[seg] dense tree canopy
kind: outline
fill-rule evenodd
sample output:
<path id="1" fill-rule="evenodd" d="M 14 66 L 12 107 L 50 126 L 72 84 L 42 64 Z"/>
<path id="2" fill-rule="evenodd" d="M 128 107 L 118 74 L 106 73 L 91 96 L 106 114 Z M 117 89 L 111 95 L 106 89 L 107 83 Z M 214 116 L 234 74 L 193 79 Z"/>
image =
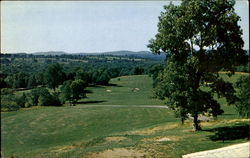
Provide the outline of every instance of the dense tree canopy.
<path id="1" fill-rule="evenodd" d="M 183 0 L 180 6 L 169 5 L 164 7 L 165 11 L 160 14 L 158 26 L 158 32 L 153 40 L 152 38 L 148 46 L 152 52 L 159 53 L 166 53 L 168 57 L 167 63 L 164 69 L 159 76 L 156 88 L 156 94 L 162 99 L 167 99 L 173 109 L 183 118 L 184 120 L 189 112 L 194 118 L 194 126 L 195 130 L 199 130 L 198 115 L 203 113 L 208 112 L 215 116 L 222 113 L 220 106 L 211 94 L 216 93 L 220 96 L 226 97 L 228 104 L 234 103 L 235 99 L 233 86 L 229 83 L 224 81 L 217 73 L 221 70 L 229 71 L 229 75 L 233 74 L 235 66 L 245 63 L 247 60 L 245 51 L 242 49 L 244 43 L 241 37 L 242 31 L 237 22 L 241 19 L 235 12 L 233 7 L 235 3 L 233 0 L 223 1 L 225 0 Z M 211 82 L 209 91 L 205 91 L 200 88 L 204 82 Z"/>
<path id="2" fill-rule="evenodd" d="M 49 88 L 51 88 L 55 90 L 56 87 L 61 84 L 66 77 L 64 76 L 66 76 L 61 65 L 57 63 L 49 65 L 47 70 L 46 73 L 45 78 L 47 82 Z"/>

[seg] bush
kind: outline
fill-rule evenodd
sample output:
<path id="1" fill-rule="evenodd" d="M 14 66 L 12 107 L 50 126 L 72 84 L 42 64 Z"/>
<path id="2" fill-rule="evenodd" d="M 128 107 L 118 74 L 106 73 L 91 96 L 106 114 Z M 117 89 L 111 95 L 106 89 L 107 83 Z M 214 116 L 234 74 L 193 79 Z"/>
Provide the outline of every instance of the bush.
<path id="1" fill-rule="evenodd" d="M 5 112 L 8 111 L 15 111 L 20 109 L 20 106 L 15 102 L 14 97 L 13 95 L 1 95 L 1 111 Z"/>
<path id="2" fill-rule="evenodd" d="M 27 97 L 26 100 L 25 104 L 25 108 L 32 107 L 30 106 L 35 106 L 33 103 L 32 99 L 30 98 L 32 97 Z"/>
<path id="3" fill-rule="evenodd" d="M 45 93 L 49 91 L 44 90 L 43 89 L 45 88 L 35 88 L 37 89 L 32 89 L 30 93 L 30 97 L 29 101 L 32 106 L 37 106 L 38 104 L 38 99 L 41 93 L 43 93 L 43 91 L 45 91 Z"/>
<path id="4" fill-rule="evenodd" d="M 23 108 L 25 107 L 25 105 L 27 98 L 24 92 L 22 95 L 18 97 L 19 96 L 15 96 L 15 101 L 17 105 Z"/>
<path id="5" fill-rule="evenodd" d="M 55 93 L 55 92 L 51 94 L 49 92 L 46 88 L 42 88 L 41 90 L 40 88 L 40 94 L 38 100 L 38 105 L 41 106 L 60 106 L 62 105 L 59 99 L 59 97 L 58 93 Z"/>
<path id="6" fill-rule="evenodd" d="M 59 93 L 57 92 L 53 92 L 51 96 L 52 96 L 51 104 L 54 106 L 62 106 L 62 104 L 59 97 Z"/>

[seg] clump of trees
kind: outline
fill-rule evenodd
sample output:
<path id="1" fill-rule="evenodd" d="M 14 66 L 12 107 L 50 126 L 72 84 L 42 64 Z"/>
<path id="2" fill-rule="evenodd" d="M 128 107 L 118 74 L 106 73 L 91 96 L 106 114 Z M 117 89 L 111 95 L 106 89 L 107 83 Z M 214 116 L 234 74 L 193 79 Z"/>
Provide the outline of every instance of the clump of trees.
<path id="1" fill-rule="evenodd" d="M 21 94 L 14 94 L 13 90 L 4 88 L 5 89 L 1 89 L 1 111 L 15 111 L 20 109 L 21 108 L 26 108 L 34 106 L 62 106 L 62 102 L 59 98 L 59 93 L 57 92 L 48 92 L 50 91 L 46 88 L 42 87 L 38 88 L 35 88 L 33 89 L 29 92 L 24 92 Z"/>
<path id="2" fill-rule="evenodd" d="M 71 105 L 75 105 L 76 102 L 81 98 L 85 98 L 86 96 L 86 92 L 85 88 L 87 87 L 87 83 L 80 79 L 75 79 L 77 80 L 71 81 L 72 80 L 65 81 L 61 88 L 61 93 L 62 91 L 61 97 L 63 102 L 69 101 Z"/>
<path id="3" fill-rule="evenodd" d="M 2 89 L 1 90 L 1 111 L 15 111 L 21 108 L 20 107 L 16 102 L 15 99 L 13 92 L 13 90 L 4 88 Z"/>
<path id="4" fill-rule="evenodd" d="M 246 52 L 242 49 L 244 44 L 242 37 L 242 31 L 238 23 L 240 17 L 235 13 L 234 8 L 235 1 L 228 1 L 212 0 L 208 1 L 200 0 L 183 0 L 181 4 L 177 6 L 171 4 L 164 7 L 165 11 L 160 14 L 158 26 L 158 32 L 154 39 L 150 39 L 148 47 L 155 53 L 166 53 L 168 57 L 163 71 L 161 71 L 157 78 L 157 82 L 155 90 L 156 95 L 161 99 L 166 99 L 169 105 L 183 121 L 187 118 L 187 114 L 191 114 L 194 119 L 193 121 L 195 130 L 201 130 L 198 119 L 198 115 L 206 112 L 211 114 L 215 117 L 223 112 L 218 102 L 213 97 L 214 92 L 220 96 L 226 98 L 228 104 L 232 104 L 236 102 L 235 90 L 231 83 L 225 81 L 219 76 L 218 72 L 222 69 L 229 72 L 228 75 L 234 74 L 234 68 L 237 66 L 247 62 Z M 202 90 L 201 86 L 208 81 L 211 83 L 209 92 Z"/>

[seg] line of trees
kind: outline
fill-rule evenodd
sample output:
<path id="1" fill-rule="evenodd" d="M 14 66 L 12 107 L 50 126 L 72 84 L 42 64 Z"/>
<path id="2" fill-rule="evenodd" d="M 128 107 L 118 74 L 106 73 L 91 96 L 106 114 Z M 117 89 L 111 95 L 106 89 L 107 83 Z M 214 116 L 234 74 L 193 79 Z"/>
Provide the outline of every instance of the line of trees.
<path id="1" fill-rule="evenodd" d="M 117 67 L 105 68 L 101 68 L 93 70 L 87 71 L 80 67 L 74 67 L 69 69 L 68 65 L 64 65 L 57 63 L 53 63 L 48 65 L 45 69 L 37 72 L 33 70 L 31 73 L 23 72 L 19 72 L 12 74 L 5 74 L 1 73 L 1 78 L 0 82 L 1 86 L 1 111 L 8 111 L 17 110 L 20 108 L 25 108 L 33 106 L 61 106 L 64 104 L 75 105 L 78 100 L 86 97 L 87 90 L 86 89 L 87 86 L 104 85 L 108 85 L 111 78 L 114 78 L 126 74 L 134 74 L 136 75 L 145 74 L 145 71 L 143 67 L 139 66 L 132 67 L 132 69 L 122 69 Z M 17 91 L 27 89 L 32 89 L 27 92 L 27 91 L 21 94 Z M 123 70 L 130 71 L 130 73 L 127 73 Z M 19 93 L 17 96 L 16 93 Z"/>
<path id="2" fill-rule="evenodd" d="M 36 66 L 40 65 L 44 68 L 38 68 L 37 67 L 38 71 L 31 68 L 28 71 L 26 68 L 26 63 L 21 61 L 18 66 L 12 64 L 9 69 L 8 66 L 3 64 L 3 70 L 0 74 L 0 84 L 2 88 L 12 88 L 16 89 L 21 88 L 27 88 L 29 89 L 35 87 L 44 85 L 48 85 L 49 87 L 53 88 L 55 84 L 62 84 L 66 80 L 71 80 L 75 78 L 75 76 L 84 80 L 89 83 L 93 85 L 107 85 L 110 79 L 116 77 L 127 75 L 136 75 L 147 74 L 149 69 L 150 65 L 146 67 L 132 64 L 130 65 L 128 64 L 125 66 L 121 63 L 116 66 L 107 66 L 99 65 L 99 67 L 88 69 L 79 65 L 64 64 L 64 65 L 56 63 L 48 64 L 45 68 L 43 64 L 35 64 Z M 12 72 L 19 67 L 17 66 L 21 67 L 20 71 Z M 58 77 L 54 80 L 50 80 L 53 75 Z M 51 68 L 50 69 L 51 65 L 58 65 Z M 31 63 L 31 67 L 35 63 Z M 64 71 L 61 70 L 64 69 Z"/>

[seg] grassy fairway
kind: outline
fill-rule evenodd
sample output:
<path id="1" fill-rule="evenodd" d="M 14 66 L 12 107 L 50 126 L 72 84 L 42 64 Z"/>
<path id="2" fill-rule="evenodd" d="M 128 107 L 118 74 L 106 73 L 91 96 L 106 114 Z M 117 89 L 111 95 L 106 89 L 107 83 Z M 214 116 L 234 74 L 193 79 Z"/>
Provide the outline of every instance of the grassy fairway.
<path id="1" fill-rule="evenodd" d="M 88 98 L 79 101 L 83 103 L 73 107 L 36 107 L 28 109 L 23 109 L 19 111 L 1 113 L 1 149 L 5 157 L 11 157 L 9 156 L 30 158 L 37 157 L 98 157 L 100 153 L 107 156 L 114 155 L 134 157 L 144 156 L 149 157 L 179 157 L 184 154 L 204 150 L 212 149 L 233 144 L 247 141 L 244 136 L 232 140 L 221 141 L 213 141 L 208 137 L 216 135 L 218 127 L 223 127 L 228 128 L 227 132 L 233 129 L 229 128 L 237 126 L 237 130 L 232 132 L 235 135 L 241 135 L 242 129 L 245 130 L 249 120 L 239 119 L 233 106 L 227 106 L 222 98 L 220 101 L 225 113 L 215 121 L 201 123 L 204 131 L 196 132 L 192 132 L 192 122 L 188 121 L 184 125 L 180 125 L 179 120 L 175 118 L 173 112 L 166 108 L 155 108 L 145 105 L 162 105 L 162 102 L 152 99 L 151 86 L 151 79 L 146 76 L 126 76 L 119 79 L 112 79 L 112 84 L 116 84 L 115 86 L 103 87 L 95 87 L 89 88 L 94 92 L 88 95 Z M 139 90 L 132 92 L 132 88 L 138 88 Z M 132 153 L 134 155 L 127 155 Z"/>
<path id="2" fill-rule="evenodd" d="M 139 75 L 137 76 L 125 76 L 117 78 L 111 80 L 111 83 L 115 85 L 114 86 L 102 87 L 95 87 L 89 88 L 93 93 L 88 95 L 88 98 L 81 101 L 88 103 L 88 102 L 92 102 L 96 104 L 107 105 L 163 105 L 163 102 L 159 100 L 153 99 L 152 100 L 153 95 L 152 90 L 152 79 L 147 76 L 143 75 Z"/>

